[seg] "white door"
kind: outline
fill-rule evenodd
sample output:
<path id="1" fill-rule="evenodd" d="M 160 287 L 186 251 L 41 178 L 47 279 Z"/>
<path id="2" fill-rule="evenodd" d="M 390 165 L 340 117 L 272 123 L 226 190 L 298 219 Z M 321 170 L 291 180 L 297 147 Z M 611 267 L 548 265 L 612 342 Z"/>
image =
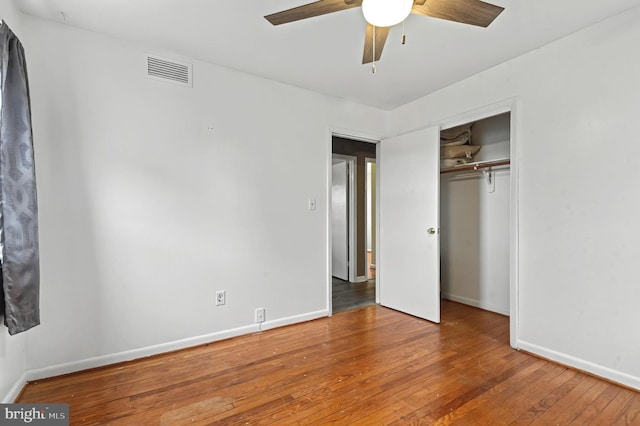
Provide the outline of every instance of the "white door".
<path id="1" fill-rule="evenodd" d="M 332 274 L 333 276 L 346 281 L 349 279 L 348 272 L 348 199 L 347 182 L 348 170 L 346 161 L 341 161 L 332 165 L 332 221 L 331 225 L 332 235 Z"/>
<path id="2" fill-rule="evenodd" d="M 378 160 L 379 188 L 379 264 L 377 268 L 380 292 L 380 304 L 436 323 L 440 322 L 439 240 L 439 128 L 433 127 L 384 140 L 380 143 L 380 156 Z"/>

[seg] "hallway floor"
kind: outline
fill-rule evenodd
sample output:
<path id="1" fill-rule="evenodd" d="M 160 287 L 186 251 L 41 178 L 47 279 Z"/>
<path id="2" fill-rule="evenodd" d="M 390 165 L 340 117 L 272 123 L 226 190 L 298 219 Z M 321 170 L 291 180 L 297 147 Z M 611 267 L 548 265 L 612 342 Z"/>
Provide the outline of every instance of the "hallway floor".
<path id="1" fill-rule="evenodd" d="M 332 276 L 332 295 L 333 313 L 335 313 L 361 307 L 375 304 L 375 292 L 376 284 L 374 279 L 365 282 L 357 283 L 350 283 Z"/>

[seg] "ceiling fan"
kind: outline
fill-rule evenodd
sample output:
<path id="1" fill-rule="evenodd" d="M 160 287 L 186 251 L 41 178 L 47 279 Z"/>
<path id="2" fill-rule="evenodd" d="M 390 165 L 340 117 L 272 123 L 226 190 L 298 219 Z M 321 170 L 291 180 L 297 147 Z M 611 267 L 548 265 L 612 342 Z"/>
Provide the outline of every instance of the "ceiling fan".
<path id="1" fill-rule="evenodd" d="M 505 8 L 477 0 L 320 0 L 315 2 L 265 16 L 268 21 L 274 26 L 362 6 L 367 23 L 362 63 L 365 64 L 379 60 L 391 26 L 401 22 L 410 14 L 432 17 L 486 28 Z M 388 10 L 384 7 L 393 8 Z"/>

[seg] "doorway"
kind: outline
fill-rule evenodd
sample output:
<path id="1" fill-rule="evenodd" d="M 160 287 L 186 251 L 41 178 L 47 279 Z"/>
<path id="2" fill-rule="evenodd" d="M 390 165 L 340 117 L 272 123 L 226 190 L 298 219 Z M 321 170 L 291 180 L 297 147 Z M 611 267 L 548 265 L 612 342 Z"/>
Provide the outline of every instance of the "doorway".
<path id="1" fill-rule="evenodd" d="M 376 179 L 375 170 L 376 144 L 333 135 L 332 140 L 331 183 L 331 204 L 330 208 L 331 220 L 331 299 L 332 313 L 374 304 L 376 300 L 376 288 L 375 273 L 370 272 L 375 268 L 375 256 L 376 236 L 375 227 L 376 185 L 371 183 L 371 179 Z"/>
<path id="2" fill-rule="evenodd" d="M 500 228 L 499 233 L 492 233 L 491 227 L 479 225 L 479 232 L 492 236 L 480 248 L 480 258 L 485 257 L 478 268 L 488 281 L 494 280 L 497 265 L 501 271 L 499 275 L 502 285 L 500 292 L 500 307 L 487 303 L 488 287 L 483 287 L 478 293 L 478 307 L 498 312 L 509 316 L 510 346 L 518 349 L 519 297 L 518 268 L 519 236 L 518 171 L 517 110 L 517 99 L 511 98 L 451 118 L 440 123 L 440 128 L 446 130 L 465 124 L 480 122 L 484 129 L 476 128 L 476 132 L 485 132 L 488 139 L 475 158 L 475 162 L 484 164 L 464 164 L 457 166 L 460 173 L 468 173 L 472 175 L 460 179 L 480 180 L 474 184 L 482 190 L 479 198 L 485 200 L 483 207 L 488 215 L 485 220 Z M 500 261 L 487 269 L 483 266 L 495 253 L 500 253 Z M 443 290 L 452 293 L 457 293 L 456 288 L 443 286 Z M 467 211 L 464 217 L 468 220 L 478 220 Z M 472 295 L 467 302 L 471 305 L 477 304 Z M 498 198 L 503 201 L 494 200 L 487 204 L 487 197 Z M 463 231 L 462 227 L 457 226 L 454 232 Z M 498 248 L 489 246 L 499 241 Z M 474 185 L 467 180 L 463 185 Z M 492 288 L 489 292 L 495 292 L 498 288 Z"/>
<path id="3" fill-rule="evenodd" d="M 443 298 L 509 316 L 510 292 L 509 280 L 510 276 L 510 230 L 509 223 L 511 184 L 510 161 L 510 113 L 506 112 L 441 131 L 440 225 L 441 229 L 441 285 Z"/>

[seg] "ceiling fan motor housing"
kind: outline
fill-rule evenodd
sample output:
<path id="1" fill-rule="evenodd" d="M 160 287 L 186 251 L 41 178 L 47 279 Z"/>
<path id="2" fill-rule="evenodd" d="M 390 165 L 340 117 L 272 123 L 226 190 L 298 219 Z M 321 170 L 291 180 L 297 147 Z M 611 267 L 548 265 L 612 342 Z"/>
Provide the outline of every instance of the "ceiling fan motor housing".
<path id="1" fill-rule="evenodd" d="M 389 27 L 397 24 L 405 20 L 411 12 L 413 4 L 413 0 L 362 0 L 362 9 L 365 19 L 368 23 L 377 27 Z"/>

